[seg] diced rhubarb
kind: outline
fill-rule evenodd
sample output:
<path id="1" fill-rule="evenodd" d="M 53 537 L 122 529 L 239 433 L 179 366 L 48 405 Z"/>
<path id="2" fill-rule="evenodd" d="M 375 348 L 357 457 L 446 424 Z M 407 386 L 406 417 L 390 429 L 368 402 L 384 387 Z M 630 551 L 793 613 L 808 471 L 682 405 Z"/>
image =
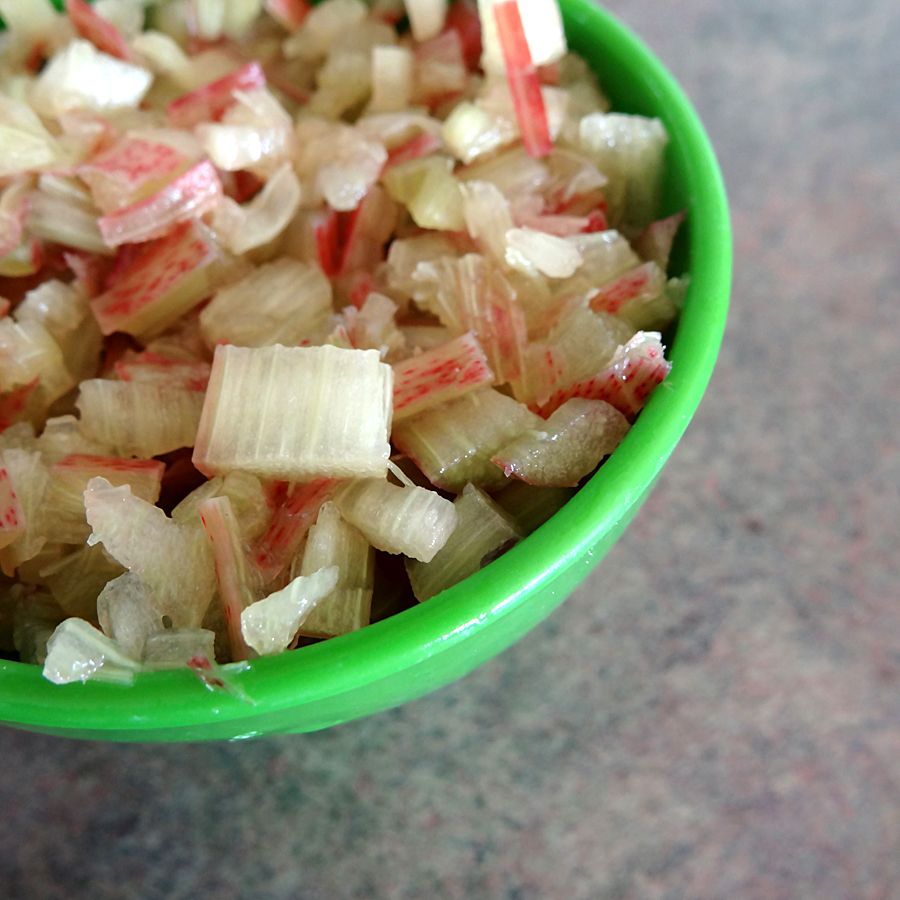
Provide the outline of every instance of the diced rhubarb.
<path id="1" fill-rule="evenodd" d="M 91 546 L 84 545 L 53 563 L 48 564 L 40 570 L 41 579 L 66 615 L 97 621 L 97 599 L 104 586 L 124 572 L 124 568 L 107 554 L 101 545 Z"/>
<path id="2" fill-rule="evenodd" d="M 340 273 L 342 254 L 340 244 L 339 214 L 332 209 L 318 214 L 312 224 L 318 263 L 323 272 L 330 278 Z"/>
<path id="3" fill-rule="evenodd" d="M 146 350 L 145 352 L 114 362 L 115 375 L 122 381 L 132 381 L 155 384 L 162 386 L 195 391 L 205 391 L 208 383 L 211 367 L 209 363 L 200 360 L 194 361 L 163 356 Z"/>
<path id="4" fill-rule="evenodd" d="M 532 58 L 517 0 L 502 0 L 491 6 L 504 59 L 507 80 L 524 146 L 528 153 L 536 157 L 546 156 L 552 150 L 552 141 L 539 77 Z"/>
<path id="5" fill-rule="evenodd" d="M 15 251 L 22 244 L 24 227 L 27 209 L 27 201 L 31 186 L 30 179 L 22 177 L 13 180 L 8 186 L 4 188 L 0 197 L 0 257 L 4 257 Z"/>
<path id="6" fill-rule="evenodd" d="M 86 539 L 90 531 L 85 518 L 83 494 L 88 482 L 94 477 L 103 476 L 113 485 L 130 484 L 133 495 L 155 504 L 159 497 L 165 465 L 157 460 L 138 460 L 89 455 L 70 455 L 57 462 L 50 470 L 51 480 L 46 502 L 53 511 L 46 532 L 50 540 L 79 545 Z"/>
<path id="7" fill-rule="evenodd" d="M 140 670 L 140 663 L 128 654 L 116 643 L 85 620 L 70 617 L 60 624 L 53 633 L 47 644 L 47 654 L 43 669 L 43 676 L 55 684 L 65 684 L 78 681 L 84 682 L 90 679 L 130 685 L 136 672 Z"/>
<path id="8" fill-rule="evenodd" d="M 334 590 L 338 577 L 337 566 L 330 566 L 309 575 L 296 577 L 284 588 L 271 594 L 248 607 L 241 614 L 240 628 L 244 639 L 259 655 L 270 655 L 287 649 L 305 619 L 320 601 Z"/>
<path id="9" fill-rule="evenodd" d="M 65 364 L 61 348 L 41 322 L 32 320 L 16 322 L 8 318 L 0 319 L 0 393 L 7 395 L 3 405 L 14 412 L 18 403 L 24 409 L 29 401 L 44 409 L 74 386 L 75 381 Z M 36 378 L 37 384 L 31 387 Z"/>
<path id="10" fill-rule="evenodd" d="M 212 550 L 200 526 L 179 524 L 168 518 L 162 510 L 132 495 L 129 485 L 115 487 L 100 477 L 90 480 L 84 494 L 86 517 L 93 530 L 88 542 L 91 546 L 100 542 L 111 556 L 135 575 L 149 588 L 158 614 L 168 619 L 173 628 L 199 627 L 216 588 Z"/>
<path id="11" fill-rule="evenodd" d="M 345 521 L 334 504 L 328 501 L 321 508 L 315 524 L 310 530 L 299 570 L 295 564 L 292 574 L 309 575 L 334 565 L 339 570 L 335 589 L 321 600 L 300 626 L 301 635 L 327 638 L 354 631 L 369 623 L 374 584 L 375 556 L 373 548 L 358 530 Z"/>
<path id="12" fill-rule="evenodd" d="M 627 417 L 632 420 L 646 403 L 653 389 L 665 379 L 672 366 L 665 358 L 660 334 L 651 332 L 638 332 L 632 339 L 618 349 L 609 365 L 592 377 L 586 378 L 556 392 L 539 409 L 541 416 L 548 416 L 570 398 L 577 397 L 603 400 L 612 405 Z"/>
<path id="13" fill-rule="evenodd" d="M 405 205 L 416 224 L 423 228 L 451 231 L 461 230 L 464 226 L 460 186 L 452 174 L 452 160 L 438 156 L 427 156 L 392 167 L 385 173 L 384 182 L 388 191 L 396 201 Z"/>
<path id="14" fill-rule="evenodd" d="M 397 165 L 429 155 L 441 149 L 443 145 L 440 137 L 427 132 L 421 132 L 390 151 L 385 166 L 385 171 Z"/>
<path id="15" fill-rule="evenodd" d="M 137 576 L 130 571 L 106 583 L 96 601 L 97 617 L 102 631 L 113 640 L 129 655 L 136 659 L 141 658 L 146 640 L 151 635 L 164 629 L 163 622 L 154 602 L 150 588 Z"/>
<path id="16" fill-rule="evenodd" d="M 173 126 L 189 128 L 202 122 L 219 120 L 225 112 L 235 101 L 235 91 L 248 91 L 266 86 L 265 74 L 259 62 L 249 62 L 232 72 L 212 82 L 185 94 L 170 103 L 167 108 L 168 119 Z"/>
<path id="17" fill-rule="evenodd" d="M 151 383 L 114 381 L 102 379 L 89 379 L 81 383 L 77 404 L 81 417 L 82 427 L 87 435 L 111 447 L 121 456 L 133 455 L 146 458 L 193 445 L 205 397 L 201 392 L 161 386 Z"/>
<path id="18" fill-rule="evenodd" d="M 222 185 L 214 166 L 208 161 L 202 161 L 151 196 L 101 217 L 98 223 L 105 242 L 112 247 L 127 243 L 140 243 L 161 237 L 176 225 L 199 217 L 213 209 L 223 197 Z"/>
<path id="19" fill-rule="evenodd" d="M 527 429 L 538 427 L 540 420 L 520 403 L 490 388 L 483 388 L 397 423 L 392 431 L 392 440 L 397 447 L 410 457 L 434 485 L 447 491 L 459 491 L 469 482 L 486 487 L 495 487 L 503 484 L 504 476 L 489 460 L 499 448 Z"/>
<path id="20" fill-rule="evenodd" d="M 384 247 L 390 240 L 398 219 L 398 207 L 383 188 L 375 184 L 362 199 L 355 210 L 338 214 L 340 257 L 337 275 L 374 269 L 384 258 Z"/>
<path id="21" fill-rule="evenodd" d="M 672 247 L 678 230 L 686 217 L 683 211 L 650 223 L 640 235 L 633 242 L 634 248 L 643 259 L 656 263 L 663 272 L 667 270 Z"/>
<path id="22" fill-rule="evenodd" d="M 300 58 L 310 61 L 319 60 L 326 56 L 334 44 L 343 36 L 366 18 L 369 12 L 368 7 L 362 0 L 326 0 L 313 6 L 303 23 L 303 27 L 285 41 L 283 45 L 283 53 L 289 58 Z"/>
<path id="23" fill-rule="evenodd" d="M 199 658 L 214 659 L 216 633 L 204 628 L 199 629 L 167 629 L 150 634 L 146 639 L 143 646 L 142 663 L 145 668 L 154 670 L 183 668 L 192 660 Z"/>
<path id="24" fill-rule="evenodd" d="M 665 274 L 655 262 L 646 262 L 600 288 L 589 300 L 590 309 L 615 315 L 626 321 L 636 330 L 661 330 L 670 324 L 677 314 L 677 309 L 667 295 Z"/>
<path id="25" fill-rule="evenodd" d="M 442 549 L 429 561 L 407 561 L 406 567 L 416 599 L 423 602 L 482 568 L 497 555 L 522 537 L 507 514 L 485 494 L 472 485 L 467 485 L 453 503 L 458 525 Z"/>
<path id="26" fill-rule="evenodd" d="M 300 484 L 288 490 L 288 486 L 282 482 L 285 492 L 274 506 L 268 526 L 253 547 L 252 558 L 266 584 L 270 583 L 292 564 L 300 551 L 309 529 L 316 520 L 320 507 L 329 497 L 335 485 L 332 479 L 319 479 L 306 484 Z"/>
<path id="27" fill-rule="evenodd" d="M 492 458 L 492 462 L 500 467 L 506 476 L 513 476 L 533 485 L 553 487 L 576 487 L 582 478 L 594 470 L 603 458 L 613 452 L 629 429 L 628 420 L 616 409 L 603 401 L 574 398 L 561 405 L 538 430 L 527 431 L 499 449 Z"/>
<path id="28" fill-rule="evenodd" d="M 13 641 L 21 662 L 36 665 L 43 665 L 47 655 L 47 646 L 55 629 L 65 618 L 65 614 L 50 596 L 43 591 L 38 591 L 21 598 L 16 605 L 13 615 Z"/>
<path id="29" fill-rule="evenodd" d="M 174 520 L 184 524 L 199 521 L 199 507 L 204 500 L 219 496 L 227 496 L 241 528 L 244 541 L 253 541 L 258 538 L 269 523 L 270 517 L 265 490 L 259 479 L 247 473 L 233 472 L 224 477 L 219 476 L 205 481 L 182 499 L 173 509 L 171 515 Z"/>
<path id="30" fill-rule="evenodd" d="M 465 89 L 467 82 L 467 72 L 461 39 L 455 30 L 448 30 L 418 45 L 415 50 L 416 69 L 414 98 L 417 104 L 434 108 L 441 103 L 458 97 Z"/>
<path id="31" fill-rule="evenodd" d="M 454 0 L 449 7 L 446 18 L 446 27 L 455 31 L 459 36 L 464 57 L 467 68 L 471 70 L 477 68 L 482 51 L 481 28 L 476 4 L 467 0 Z"/>
<path id="32" fill-rule="evenodd" d="M 261 587 L 258 571 L 249 564 L 239 525 L 228 496 L 219 496 L 203 501 L 199 507 L 200 520 L 212 546 L 219 596 L 224 615 L 229 640 L 231 660 L 247 659 L 248 653 L 241 630 L 241 616 L 243 611 L 259 598 Z"/>
<path id="33" fill-rule="evenodd" d="M 65 8 L 70 20 L 79 34 L 93 44 L 100 51 L 128 62 L 134 61 L 134 57 L 126 39 L 115 25 L 98 13 L 84 0 L 66 0 Z"/>
<path id="34" fill-rule="evenodd" d="M 572 277 L 583 262 L 583 258 L 577 247 L 564 239 L 545 232 L 527 228 L 515 228 L 505 233 L 507 248 L 505 257 L 507 264 L 527 273 L 535 270 L 551 278 L 562 279 Z"/>
<path id="35" fill-rule="evenodd" d="M 373 291 L 368 294 L 359 309 L 352 307 L 346 308 L 343 313 L 348 339 L 352 347 L 359 349 L 377 349 L 382 359 L 389 362 L 398 357 L 404 355 L 405 337 L 396 324 L 397 305 L 386 296 Z"/>
<path id="36" fill-rule="evenodd" d="M 265 0 L 264 6 L 269 15 L 290 32 L 295 32 L 301 27 L 310 10 L 310 4 L 305 0 Z"/>
<path id="37" fill-rule="evenodd" d="M 509 514 L 522 534 L 528 535 L 558 512 L 574 495 L 575 490 L 571 488 L 543 487 L 536 487 L 521 481 L 515 480 L 494 495 L 492 499 Z"/>
<path id="38" fill-rule="evenodd" d="M 443 345 L 394 365 L 394 391 L 393 398 L 394 422 L 416 414 L 425 409 L 456 398 L 493 382 L 494 376 L 477 338 L 470 332 Z"/>
<path id="39" fill-rule="evenodd" d="M 21 535 L 25 526 L 24 515 L 8 471 L 5 467 L 0 467 L 0 550 L 6 547 Z"/>
<path id="40" fill-rule="evenodd" d="M 376 548 L 393 554 L 400 554 L 427 562 L 444 546 L 456 526 L 457 518 L 453 504 L 436 492 L 416 486 L 398 486 L 381 479 L 364 479 L 350 482 L 340 488 L 335 495 L 335 502 L 342 516 L 362 533 L 370 544 Z"/>
<path id="41" fill-rule="evenodd" d="M 418 42 L 426 41 L 438 35 L 443 28 L 447 12 L 447 0 L 404 0 L 414 40 Z"/>
<path id="42" fill-rule="evenodd" d="M 377 46 L 372 49 L 371 60 L 371 97 L 368 110 L 375 113 L 405 110 L 409 106 L 413 88 L 415 57 L 409 48 L 398 46 Z"/>
<path id="43" fill-rule="evenodd" d="M 391 414 L 392 370 L 380 361 L 376 350 L 342 350 L 332 347 L 289 348 L 277 345 L 263 348 L 219 346 L 216 350 L 211 377 L 195 446 L 194 463 L 202 472 L 213 473 L 237 469 L 264 477 L 300 481 L 321 477 L 347 477 L 384 476 L 389 455 L 388 432 Z"/>
<path id="44" fill-rule="evenodd" d="M 113 252 L 104 241 L 97 223 L 97 211 L 86 192 L 84 197 L 56 195 L 46 190 L 36 190 L 29 195 L 25 229 L 35 238 L 96 254 L 109 255 Z"/>
<path id="45" fill-rule="evenodd" d="M 163 330 L 178 321 L 181 316 L 207 296 L 209 289 L 208 267 L 218 257 L 214 245 L 198 225 L 190 221 L 179 224 L 166 235 L 135 248 L 125 247 L 121 250 L 123 265 L 115 275 L 113 283 L 105 293 L 91 301 L 91 307 L 104 334 L 122 331 L 139 336 L 150 336 Z"/>
<path id="46" fill-rule="evenodd" d="M 82 427 L 82 423 L 73 414 L 48 419 L 40 436 L 36 442 L 36 449 L 40 450 L 43 459 L 46 465 L 51 466 L 69 455 L 112 456 L 111 447 L 87 435 Z"/>

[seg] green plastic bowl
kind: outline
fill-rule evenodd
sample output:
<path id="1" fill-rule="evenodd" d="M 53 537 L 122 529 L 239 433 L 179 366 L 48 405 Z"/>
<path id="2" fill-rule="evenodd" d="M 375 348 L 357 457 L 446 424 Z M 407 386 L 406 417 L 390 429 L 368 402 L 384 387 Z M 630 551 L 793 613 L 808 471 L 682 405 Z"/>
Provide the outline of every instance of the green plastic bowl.
<path id="1" fill-rule="evenodd" d="M 401 704 L 463 676 L 516 641 L 557 607 L 580 583 L 616 541 L 643 502 L 695 412 L 711 375 L 724 330 L 731 281 L 731 239 L 726 194 L 713 150 L 690 102 L 657 58 L 616 19 L 587 0 L 561 0 L 570 45 L 591 63 L 616 109 L 660 117 L 670 133 L 666 211 L 688 210 L 687 240 L 681 239 L 677 261 L 692 279 L 671 350 L 673 367 L 666 388 L 656 392 L 619 449 L 588 483 L 555 517 L 495 562 L 432 600 L 352 634 L 254 663 L 233 678 L 253 703 L 225 693 L 206 691 L 190 671 L 142 674 L 131 687 L 95 683 L 55 686 L 43 679 L 39 667 L 0 661 L 0 721 L 23 729 L 72 737 L 125 741 L 174 741 L 246 738 L 269 734 L 318 730 Z"/>

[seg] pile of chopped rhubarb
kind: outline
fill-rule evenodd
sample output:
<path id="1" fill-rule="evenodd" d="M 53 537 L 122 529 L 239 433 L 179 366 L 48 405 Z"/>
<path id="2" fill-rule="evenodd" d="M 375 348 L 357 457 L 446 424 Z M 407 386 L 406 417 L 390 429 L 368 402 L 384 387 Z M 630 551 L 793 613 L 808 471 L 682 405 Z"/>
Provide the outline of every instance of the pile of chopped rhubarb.
<path id="1" fill-rule="evenodd" d="M 665 272 L 680 216 L 657 219 L 666 135 L 660 121 L 613 112 L 583 60 L 568 52 L 556 0 L 372 0 L 228 0 L 68 0 L 60 13 L 46 0 L 0 0 L 5 25 L 0 54 L 0 654 L 39 665 L 54 683 L 97 679 L 128 682 L 140 671 L 189 666 L 211 683 L 216 664 L 248 660 L 347 633 L 433 596 L 481 568 L 552 516 L 615 448 L 669 368 L 660 336 L 676 317 L 686 284 Z"/>

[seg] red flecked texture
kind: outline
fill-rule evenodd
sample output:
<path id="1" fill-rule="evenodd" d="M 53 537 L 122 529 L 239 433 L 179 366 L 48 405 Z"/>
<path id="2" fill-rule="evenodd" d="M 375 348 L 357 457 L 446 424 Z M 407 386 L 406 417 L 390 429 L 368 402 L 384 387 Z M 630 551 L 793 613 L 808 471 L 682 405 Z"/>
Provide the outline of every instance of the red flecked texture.
<path id="1" fill-rule="evenodd" d="M 20 504 L 8 472 L 5 467 L 0 467 L 0 548 L 9 544 L 24 526 L 24 520 Z"/>
<path id="2" fill-rule="evenodd" d="M 250 62 L 219 79 L 185 94 L 171 102 L 167 108 L 168 119 L 173 126 L 188 128 L 205 121 L 217 121 L 233 103 L 235 91 L 248 91 L 264 87 L 266 83 L 266 75 L 258 62 Z"/>
<path id="3" fill-rule="evenodd" d="M 93 44 L 102 52 L 129 62 L 133 61 L 134 57 L 126 39 L 114 24 L 101 16 L 87 3 L 82 0 L 66 0 L 65 7 L 70 20 L 78 33 Z"/>
<path id="4" fill-rule="evenodd" d="M 590 308 L 596 312 L 605 312 L 611 314 L 615 314 L 619 312 L 623 305 L 639 296 L 649 285 L 655 270 L 653 264 L 645 263 L 627 272 L 595 293 L 589 300 Z"/>
<path id="5" fill-rule="evenodd" d="M 504 0 L 493 6 L 493 10 L 499 39 L 505 62 L 507 79 L 511 94 L 518 124 L 526 151 L 534 157 L 546 156 L 552 148 L 546 112 L 541 91 L 540 79 L 531 58 L 518 5 L 517 0 Z"/>
<path id="6" fill-rule="evenodd" d="M 187 162 L 183 155 L 168 145 L 139 138 L 126 137 L 77 168 L 75 172 L 90 183 L 92 176 L 102 176 L 122 186 L 123 193 L 126 197 L 135 192 L 152 179 L 163 179 L 173 175 Z"/>
<path id="7" fill-rule="evenodd" d="M 477 6 L 467 0 L 458 0 L 449 7 L 446 19 L 446 28 L 455 31 L 459 37 L 463 56 L 466 66 L 471 70 L 478 66 L 482 51 L 481 29 Z"/>
<path id="8" fill-rule="evenodd" d="M 471 332 L 443 345 L 403 361 L 394 367 L 393 411 L 395 420 L 408 416 L 442 402 L 450 400 L 478 387 L 494 382 L 494 376 L 478 340 Z"/>
<path id="9" fill-rule="evenodd" d="M 29 382 L 4 393 L 0 393 L 0 433 L 10 426 L 21 420 L 26 409 L 28 402 L 40 383 L 40 377 L 36 377 Z"/>
<path id="10" fill-rule="evenodd" d="M 215 168 L 209 160 L 203 160 L 149 197 L 100 218 L 98 224 L 104 240 L 109 246 L 146 241 L 162 236 L 178 223 L 196 218 L 211 210 L 219 201 L 223 195 L 222 185 Z"/>
<path id="11" fill-rule="evenodd" d="M 96 471 L 98 475 L 106 471 L 112 471 L 124 473 L 139 473 L 144 475 L 155 476 L 161 481 L 165 468 L 165 464 L 157 460 L 135 459 L 86 454 L 70 454 L 55 464 L 52 470 L 83 470 Z"/>
<path id="12" fill-rule="evenodd" d="M 163 238 L 137 246 L 126 245 L 120 252 L 122 266 L 117 265 L 110 277 L 111 285 L 106 292 L 91 302 L 91 307 L 104 334 L 110 334 L 118 330 L 125 330 L 129 318 L 147 306 L 159 301 L 192 271 L 213 259 L 214 248 L 193 222 L 185 222 L 177 226 Z"/>
<path id="13" fill-rule="evenodd" d="M 281 481 L 270 489 L 269 495 L 274 506 L 271 520 L 266 530 L 254 545 L 251 558 L 259 570 L 265 583 L 272 581 L 290 565 L 303 543 L 309 529 L 315 521 L 320 507 L 329 496 L 335 482 L 331 479 L 321 479 L 291 488 Z"/>
<path id="14" fill-rule="evenodd" d="M 114 365 L 115 374 L 121 381 L 150 381 L 184 389 L 198 391 L 205 391 L 208 384 L 211 368 L 210 363 L 201 360 L 192 361 L 167 357 L 149 351 L 145 351 L 129 358 L 116 361 Z"/>
<path id="15" fill-rule="evenodd" d="M 644 335 L 642 340 L 633 339 L 622 354 L 618 354 L 610 365 L 593 377 L 578 382 L 555 392 L 537 411 L 546 418 L 567 400 L 576 397 L 605 400 L 632 420 L 642 408 L 653 389 L 665 379 L 672 366 L 663 356 L 663 347 L 656 337 Z"/>

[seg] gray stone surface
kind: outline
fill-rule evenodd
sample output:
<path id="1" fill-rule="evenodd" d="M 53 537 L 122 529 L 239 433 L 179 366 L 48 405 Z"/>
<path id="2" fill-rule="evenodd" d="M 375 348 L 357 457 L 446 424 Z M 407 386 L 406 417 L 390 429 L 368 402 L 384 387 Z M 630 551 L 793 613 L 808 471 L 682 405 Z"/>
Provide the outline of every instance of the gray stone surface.
<path id="1" fill-rule="evenodd" d="M 522 643 L 458 684 L 398 710 L 318 734 L 239 745 L 132 747 L 71 743 L 3 730 L 0 839 L 4 894 L 15 897 L 288 898 L 856 898 L 900 898 L 900 453 L 898 449 L 900 178 L 899 16 L 893 1 L 680 0 L 676 4 L 621 0 L 615 8 L 661 54 L 695 100 L 721 155 L 733 202 L 737 254 L 734 306 L 723 354 L 708 397 L 648 504 L 587 585 Z"/>

